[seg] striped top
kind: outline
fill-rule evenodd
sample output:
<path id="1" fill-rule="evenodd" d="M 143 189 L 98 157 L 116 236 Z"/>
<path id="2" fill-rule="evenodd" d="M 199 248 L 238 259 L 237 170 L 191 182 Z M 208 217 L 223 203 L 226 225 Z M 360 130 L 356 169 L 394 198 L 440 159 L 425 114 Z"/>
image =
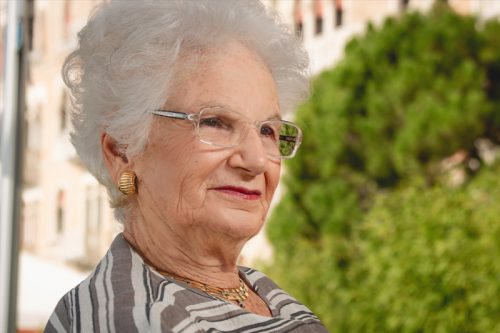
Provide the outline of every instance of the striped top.
<path id="1" fill-rule="evenodd" d="M 241 276 L 266 303 L 271 311 L 272 317 L 261 316 L 248 312 L 236 305 L 209 295 L 184 283 L 162 276 L 145 264 L 141 257 L 131 248 L 120 234 L 115 239 L 107 253 L 94 270 L 85 280 L 66 294 L 58 303 L 45 328 L 45 332 L 190 332 L 314 332 L 319 333 L 327 331 L 316 316 L 307 308 L 275 285 L 268 277 L 253 269 L 240 267 Z"/>

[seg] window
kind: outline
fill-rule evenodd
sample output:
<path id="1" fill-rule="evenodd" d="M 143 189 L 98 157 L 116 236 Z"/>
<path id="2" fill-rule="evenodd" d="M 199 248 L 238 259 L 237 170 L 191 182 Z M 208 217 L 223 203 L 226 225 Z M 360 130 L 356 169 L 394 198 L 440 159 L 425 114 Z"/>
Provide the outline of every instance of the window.
<path id="1" fill-rule="evenodd" d="M 26 8 L 25 12 L 26 14 L 27 32 L 26 37 L 27 35 L 27 47 L 29 52 L 33 51 L 33 39 L 34 17 L 34 0 L 28 0 L 26 4 Z"/>
<path id="2" fill-rule="evenodd" d="M 343 22 L 343 13 L 342 0 L 333 0 L 334 4 L 334 19 L 335 17 L 334 23 L 336 28 L 341 27 Z"/>
<path id="3" fill-rule="evenodd" d="M 59 113 L 59 118 L 60 122 L 59 124 L 61 133 L 62 132 L 68 132 L 70 123 L 69 120 L 68 113 L 70 109 L 71 102 L 68 93 L 64 90 L 63 89 Z"/>
<path id="4" fill-rule="evenodd" d="M 399 1 L 400 3 L 400 9 L 401 13 L 403 13 L 407 10 L 410 0 L 401 0 Z"/>
<path id="5" fill-rule="evenodd" d="M 294 25 L 295 33 L 298 37 L 302 38 L 303 34 L 303 21 L 301 4 L 301 0 L 295 0 L 294 7 Z"/>
<path id="6" fill-rule="evenodd" d="M 58 235 L 60 235 L 64 232 L 65 216 L 64 202 L 65 200 L 65 194 L 63 190 L 59 190 L 57 198 L 57 202 L 56 223 L 56 231 Z"/>
<path id="7" fill-rule="evenodd" d="M 315 0 L 314 3 L 315 26 L 315 35 L 319 35 L 322 34 L 323 30 L 323 11 L 322 0 Z"/>

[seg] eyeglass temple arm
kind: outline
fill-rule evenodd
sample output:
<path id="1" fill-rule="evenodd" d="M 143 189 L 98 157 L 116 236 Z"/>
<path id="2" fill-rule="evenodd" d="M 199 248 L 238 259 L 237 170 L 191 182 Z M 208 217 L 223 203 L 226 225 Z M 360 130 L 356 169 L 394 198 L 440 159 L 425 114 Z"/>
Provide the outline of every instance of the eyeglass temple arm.
<path id="1" fill-rule="evenodd" d="M 182 119 L 188 119 L 189 117 L 189 115 L 185 113 L 181 112 L 164 110 L 155 110 L 151 112 L 156 115 L 163 116 L 171 118 Z"/>

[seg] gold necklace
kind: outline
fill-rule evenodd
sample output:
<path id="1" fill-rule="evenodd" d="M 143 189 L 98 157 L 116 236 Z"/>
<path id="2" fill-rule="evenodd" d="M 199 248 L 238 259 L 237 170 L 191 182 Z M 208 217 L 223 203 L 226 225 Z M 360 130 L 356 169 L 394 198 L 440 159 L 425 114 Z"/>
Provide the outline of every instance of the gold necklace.
<path id="1" fill-rule="evenodd" d="M 206 293 L 218 298 L 221 298 L 227 301 L 232 302 L 237 302 L 238 305 L 243 308 L 245 307 L 243 302 L 248 298 L 249 294 L 249 290 L 247 286 L 243 280 L 239 277 L 239 286 L 235 288 L 224 288 L 211 286 L 188 278 L 177 275 L 173 273 L 161 270 L 155 268 L 156 271 L 162 275 L 167 276 L 173 279 L 181 281 L 187 283 L 187 284 L 203 291 Z"/>
<path id="2" fill-rule="evenodd" d="M 245 307 L 243 302 L 248 298 L 249 294 L 249 290 L 247 286 L 243 280 L 239 276 L 239 287 L 235 288 L 227 288 L 215 287 L 184 277 L 175 274 L 170 272 L 159 269 L 155 266 L 151 264 L 141 252 L 136 249 L 132 242 L 129 242 L 126 237 L 122 234 L 123 239 L 127 242 L 132 249 L 140 256 L 145 263 L 151 267 L 156 271 L 162 275 L 167 276 L 173 279 L 185 282 L 187 284 L 203 291 L 206 293 L 218 298 L 231 302 L 236 302 L 241 308 Z"/>

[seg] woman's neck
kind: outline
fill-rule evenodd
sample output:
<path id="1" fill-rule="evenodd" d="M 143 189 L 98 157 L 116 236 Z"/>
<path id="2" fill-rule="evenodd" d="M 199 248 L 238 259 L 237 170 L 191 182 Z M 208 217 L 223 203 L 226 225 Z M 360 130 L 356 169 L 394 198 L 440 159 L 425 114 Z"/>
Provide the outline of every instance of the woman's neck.
<path id="1" fill-rule="evenodd" d="M 176 275 L 212 286 L 227 288 L 238 286 L 239 282 L 239 276 L 236 262 L 244 241 L 238 242 L 206 235 L 196 236 L 196 229 L 188 232 L 173 232 L 164 228 L 157 230 L 144 221 L 133 220 L 125 224 L 124 237 L 148 265 L 159 271 L 170 272 Z"/>

